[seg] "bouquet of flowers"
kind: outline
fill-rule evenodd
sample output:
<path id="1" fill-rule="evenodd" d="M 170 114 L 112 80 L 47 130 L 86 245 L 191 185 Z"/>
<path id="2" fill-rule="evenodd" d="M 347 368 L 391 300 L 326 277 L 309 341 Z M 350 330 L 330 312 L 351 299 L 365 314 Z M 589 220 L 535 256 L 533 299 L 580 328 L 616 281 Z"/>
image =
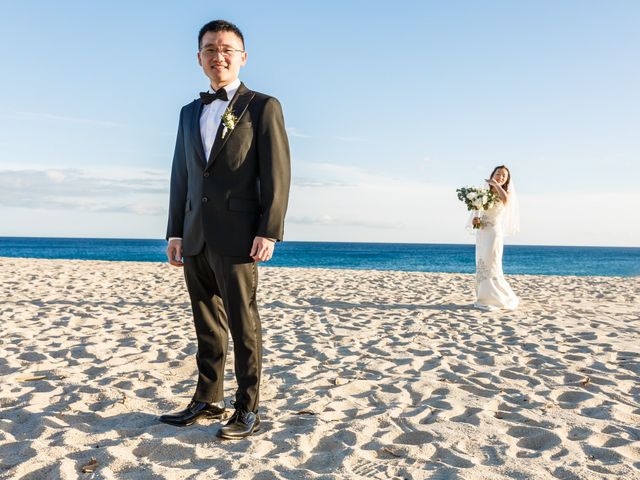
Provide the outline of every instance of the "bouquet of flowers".
<path id="1" fill-rule="evenodd" d="M 481 212 L 494 206 L 500 199 L 500 197 L 489 189 L 473 187 L 464 187 L 456 189 L 457 195 L 459 200 L 465 202 L 468 211 Z M 483 225 L 481 220 L 479 223 L 473 223 L 473 229 L 482 228 Z"/>

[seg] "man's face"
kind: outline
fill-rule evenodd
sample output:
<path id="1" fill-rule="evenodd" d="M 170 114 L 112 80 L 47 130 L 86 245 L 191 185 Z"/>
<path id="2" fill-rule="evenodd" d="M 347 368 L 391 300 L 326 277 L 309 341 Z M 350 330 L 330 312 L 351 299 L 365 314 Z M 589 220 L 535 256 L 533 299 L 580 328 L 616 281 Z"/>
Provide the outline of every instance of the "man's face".
<path id="1" fill-rule="evenodd" d="M 232 82 L 238 78 L 240 68 L 246 64 L 247 54 L 244 50 L 242 41 L 235 33 L 227 31 L 221 31 L 219 32 L 207 32 L 203 35 L 198 56 L 198 60 L 206 76 L 210 79 L 212 87 L 216 90 Z"/>

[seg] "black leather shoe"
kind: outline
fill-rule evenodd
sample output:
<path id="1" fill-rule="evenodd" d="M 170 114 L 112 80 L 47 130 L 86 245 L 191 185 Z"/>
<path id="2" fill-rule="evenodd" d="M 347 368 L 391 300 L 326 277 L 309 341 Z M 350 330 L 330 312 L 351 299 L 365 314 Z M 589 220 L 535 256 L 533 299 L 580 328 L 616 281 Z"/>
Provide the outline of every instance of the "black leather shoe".
<path id="1" fill-rule="evenodd" d="M 159 421 L 176 426 L 186 426 L 191 425 L 196 422 L 199 418 L 216 419 L 222 418 L 225 412 L 224 401 L 214 403 L 210 403 L 195 401 L 189 403 L 186 409 L 172 414 L 166 414 L 159 417 Z"/>
<path id="2" fill-rule="evenodd" d="M 236 406 L 236 410 L 227 423 L 218 431 L 217 436 L 223 439 L 240 439 L 251 435 L 255 432 L 259 431 L 260 421 L 258 414 L 247 410 L 243 407 Z"/>

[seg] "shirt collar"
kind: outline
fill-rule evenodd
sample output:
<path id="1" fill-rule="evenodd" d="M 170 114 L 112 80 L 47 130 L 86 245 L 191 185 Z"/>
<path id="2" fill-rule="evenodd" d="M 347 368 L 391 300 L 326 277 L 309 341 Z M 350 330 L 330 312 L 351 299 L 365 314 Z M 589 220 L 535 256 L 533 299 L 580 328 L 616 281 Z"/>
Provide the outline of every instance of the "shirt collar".
<path id="1" fill-rule="evenodd" d="M 222 88 L 226 90 L 229 100 L 231 100 L 237 91 L 241 83 L 240 79 L 237 79 Z M 214 94 L 215 90 L 210 86 L 208 92 Z"/>

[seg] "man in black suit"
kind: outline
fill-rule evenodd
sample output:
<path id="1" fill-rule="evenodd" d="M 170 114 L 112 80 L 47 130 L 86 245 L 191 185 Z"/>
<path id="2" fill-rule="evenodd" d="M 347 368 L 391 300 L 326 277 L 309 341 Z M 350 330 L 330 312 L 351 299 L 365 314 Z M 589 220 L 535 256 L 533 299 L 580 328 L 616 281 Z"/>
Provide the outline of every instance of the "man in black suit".
<path id="1" fill-rule="evenodd" d="M 234 404 L 235 412 L 218 433 L 218 437 L 230 439 L 246 437 L 259 429 L 258 403 L 261 372 L 261 326 L 257 308 L 256 293 L 258 277 L 256 263 L 271 259 L 276 241 L 282 240 L 290 183 L 290 157 L 282 110 L 277 99 L 248 89 L 237 78 L 247 59 L 242 32 L 234 25 L 221 19 L 205 24 L 199 32 L 198 60 L 212 87 L 181 110 L 171 176 L 167 256 L 172 265 L 183 267 L 191 302 L 198 344 L 197 361 L 199 375 L 196 390 L 187 408 L 179 412 L 160 416 L 160 421 L 174 425 L 190 425 L 200 418 L 222 418 L 225 411 L 223 391 L 224 368 L 230 331 L 233 339 L 235 373 L 238 385 Z"/>

